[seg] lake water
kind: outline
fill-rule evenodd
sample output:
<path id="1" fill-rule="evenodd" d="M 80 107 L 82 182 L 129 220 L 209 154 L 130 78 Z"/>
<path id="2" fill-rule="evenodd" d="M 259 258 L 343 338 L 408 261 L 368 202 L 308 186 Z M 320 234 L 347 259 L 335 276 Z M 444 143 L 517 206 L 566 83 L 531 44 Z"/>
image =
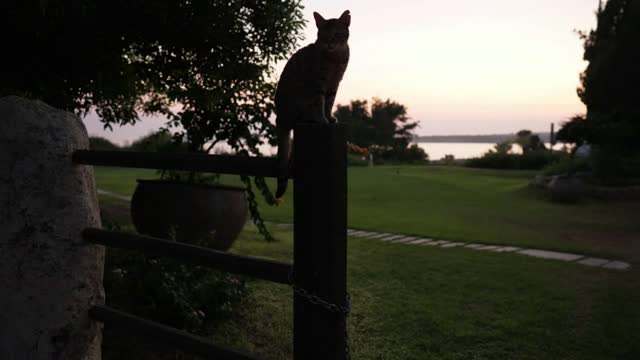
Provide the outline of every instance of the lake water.
<path id="1" fill-rule="evenodd" d="M 439 160 L 445 157 L 445 155 L 449 154 L 453 155 L 456 159 L 463 159 L 481 156 L 489 150 L 493 148 L 495 144 L 493 143 L 430 143 L 420 142 L 416 144 L 425 151 L 429 156 L 429 160 Z"/>
<path id="2" fill-rule="evenodd" d="M 495 143 L 457 143 L 453 142 L 449 143 L 439 142 L 430 143 L 424 142 L 418 142 L 418 146 L 425 150 L 428 155 L 430 160 L 441 160 L 445 155 L 449 154 L 453 155 L 456 159 L 465 159 L 482 156 L 485 153 L 494 147 Z M 276 155 L 277 149 L 268 145 L 264 145 L 259 147 L 263 154 L 268 155 Z M 221 144 L 216 146 L 214 151 L 230 151 L 229 147 Z M 512 148 L 512 152 L 517 153 L 521 152 L 519 146 L 515 145 Z M 563 146 L 558 143 L 554 149 L 559 149 Z M 546 144 L 547 148 L 550 144 Z"/>
<path id="3" fill-rule="evenodd" d="M 488 151 L 494 148 L 495 143 L 444 143 L 446 142 L 439 143 L 433 142 L 435 143 L 418 142 L 418 146 L 425 150 L 428 155 L 430 160 L 441 160 L 446 154 L 453 154 L 455 159 L 466 159 L 481 156 Z M 521 153 L 521 150 L 519 146 L 513 144 L 511 152 L 516 153 Z M 564 145 L 558 142 L 554 147 L 554 150 L 561 150 Z M 549 148 L 550 144 L 546 142 L 545 146 Z"/>

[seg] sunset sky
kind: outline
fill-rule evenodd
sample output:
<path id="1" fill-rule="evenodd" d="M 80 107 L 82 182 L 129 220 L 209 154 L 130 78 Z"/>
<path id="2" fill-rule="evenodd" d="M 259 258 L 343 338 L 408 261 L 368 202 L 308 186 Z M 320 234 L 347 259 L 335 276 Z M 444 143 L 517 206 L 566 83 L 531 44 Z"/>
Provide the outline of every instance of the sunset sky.
<path id="1" fill-rule="evenodd" d="M 595 26 L 595 12 L 598 0 L 483 0 L 436 1 L 432 0 L 360 0 L 348 1 L 326 0 L 306 0 L 304 14 L 307 21 L 306 39 L 301 46 L 315 40 L 316 32 L 312 14 L 316 10 L 326 18 L 337 17 L 348 8 L 352 15 L 350 44 L 351 60 L 338 92 L 337 103 L 346 103 L 352 99 L 390 98 L 407 106 L 410 118 L 420 121 L 419 135 L 513 133 L 522 128 L 547 131 L 551 122 L 558 124 L 574 114 L 585 111 L 575 92 L 579 74 L 587 64 L 582 61 L 582 45 L 574 29 L 586 30 Z M 85 122 L 91 135 L 105 136 L 119 143 L 133 140 L 163 125 L 161 119 L 147 119 L 133 127 L 114 128 L 113 132 L 103 132 L 101 124 L 91 115 Z"/>

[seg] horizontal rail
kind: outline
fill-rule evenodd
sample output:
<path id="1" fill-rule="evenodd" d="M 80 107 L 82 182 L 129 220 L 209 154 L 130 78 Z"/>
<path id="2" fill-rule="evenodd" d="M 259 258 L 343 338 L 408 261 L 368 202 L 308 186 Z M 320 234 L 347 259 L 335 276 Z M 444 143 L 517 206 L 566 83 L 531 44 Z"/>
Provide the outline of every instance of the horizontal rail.
<path id="1" fill-rule="evenodd" d="M 199 153 L 173 153 L 151 152 L 108 151 L 76 150 L 71 157 L 74 163 L 101 166 L 108 166 L 142 168 L 204 172 L 242 175 L 272 177 L 280 176 L 277 159 L 272 158 L 220 155 L 211 155 Z"/>
<path id="2" fill-rule="evenodd" d="M 232 254 L 174 241 L 127 233 L 113 232 L 92 228 L 88 228 L 83 231 L 83 239 L 88 242 L 126 249 L 142 250 L 146 253 L 176 258 L 200 265 L 237 274 L 245 275 L 282 284 L 288 284 L 292 268 L 290 264 L 269 260 Z"/>
<path id="3" fill-rule="evenodd" d="M 173 346 L 181 350 L 193 354 L 223 360 L 258 360 L 258 358 L 218 346 L 203 338 L 186 332 L 142 318 L 102 305 L 92 307 L 89 311 L 89 315 L 94 319 L 123 330 L 129 333 L 143 336 L 152 340 Z"/>

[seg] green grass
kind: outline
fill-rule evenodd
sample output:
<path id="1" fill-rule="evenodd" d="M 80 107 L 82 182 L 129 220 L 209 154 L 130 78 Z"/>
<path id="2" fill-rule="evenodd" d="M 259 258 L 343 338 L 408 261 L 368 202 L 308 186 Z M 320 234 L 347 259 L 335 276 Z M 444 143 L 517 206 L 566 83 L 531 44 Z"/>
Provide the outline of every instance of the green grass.
<path id="1" fill-rule="evenodd" d="M 349 222 L 352 227 L 377 230 L 441 236 L 446 238 L 586 251 L 604 255 L 615 254 L 631 259 L 632 269 L 624 272 L 518 255 L 476 251 L 462 248 L 447 249 L 396 244 L 349 238 L 348 285 L 353 298 L 353 309 L 348 321 L 353 358 L 365 360 L 458 359 L 640 359 L 640 263 L 638 259 L 638 225 L 634 225 L 636 205 L 590 203 L 577 206 L 553 205 L 525 187 L 530 173 L 430 167 L 379 167 L 375 168 L 351 168 L 349 175 Z M 291 359 L 292 294 L 290 288 L 261 281 L 249 281 L 254 297 L 247 308 L 214 336 L 218 342 L 272 359 Z M 276 225 L 271 227 L 279 242 L 267 243 L 248 225 L 232 249 L 235 253 L 292 261 L 292 232 Z M 136 177 L 154 177 L 154 172 L 96 168 L 98 187 L 124 194 L 132 193 Z M 291 222 L 291 200 L 277 208 L 262 207 L 267 218 L 284 222 Z M 599 233 L 616 235 L 600 240 Z M 580 233 L 585 237 L 570 237 Z"/>
<path id="2" fill-rule="evenodd" d="M 636 221 L 640 205 L 587 203 L 578 205 L 554 205 L 535 191 L 528 189 L 527 184 L 533 173 L 525 171 L 500 171 L 450 167 L 417 166 L 385 167 L 349 167 L 349 226 L 360 229 L 403 233 L 454 240 L 496 244 L 503 244 L 574 252 L 630 259 L 640 258 L 640 245 L 631 244 L 640 234 L 640 222 Z M 131 194 L 135 187 L 135 179 L 156 177 L 155 171 L 106 168 L 96 168 L 97 183 L 100 188 L 123 194 Z M 279 222 L 292 222 L 292 185 L 283 204 L 275 208 L 262 203 L 261 210 L 266 219 Z M 222 181 L 239 184 L 237 177 L 225 176 Z M 269 181 L 270 187 L 275 188 L 274 181 Z"/>
<path id="3" fill-rule="evenodd" d="M 620 272 L 555 261 L 531 258 L 520 255 L 483 252 L 457 248 L 450 249 L 394 244 L 351 238 L 349 242 L 348 273 L 349 290 L 353 297 L 353 309 L 349 319 L 349 329 L 354 359 L 635 359 L 640 357 L 640 295 L 637 271 Z M 245 341 L 242 345 L 246 350 L 258 353 L 270 359 L 291 358 L 292 292 L 285 286 L 256 281 L 251 283 L 255 296 L 255 307 L 247 316 L 228 326 Z M 290 231 L 274 230 L 281 241 L 274 244 L 266 244 L 253 229 L 248 229 L 232 248 L 234 252 L 290 261 L 292 254 L 292 235 Z M 227 344 L 238 346 L 238 342 L 227 339 Z"/>

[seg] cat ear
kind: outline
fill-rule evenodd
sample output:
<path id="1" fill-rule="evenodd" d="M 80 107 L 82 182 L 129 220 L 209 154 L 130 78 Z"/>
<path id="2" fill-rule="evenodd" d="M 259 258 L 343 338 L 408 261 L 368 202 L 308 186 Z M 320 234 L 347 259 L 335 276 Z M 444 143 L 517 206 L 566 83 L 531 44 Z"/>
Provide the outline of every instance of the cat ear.
<path id="1" fill-rule="evenodd" d="M 319 13 L 315 12 L 313 12 L 313 14 L 317 27 L 320 27 L 323 23 L 324 25 L 325 20 Z"/>
<path id="2" fill-rule="evenodd" d="M 350 26 L 351 16 L 350 17 L 350 12 L 349 10 L 345 10 L 341 16 L 340 15 L 339 21 L 346 26 Z"/>

